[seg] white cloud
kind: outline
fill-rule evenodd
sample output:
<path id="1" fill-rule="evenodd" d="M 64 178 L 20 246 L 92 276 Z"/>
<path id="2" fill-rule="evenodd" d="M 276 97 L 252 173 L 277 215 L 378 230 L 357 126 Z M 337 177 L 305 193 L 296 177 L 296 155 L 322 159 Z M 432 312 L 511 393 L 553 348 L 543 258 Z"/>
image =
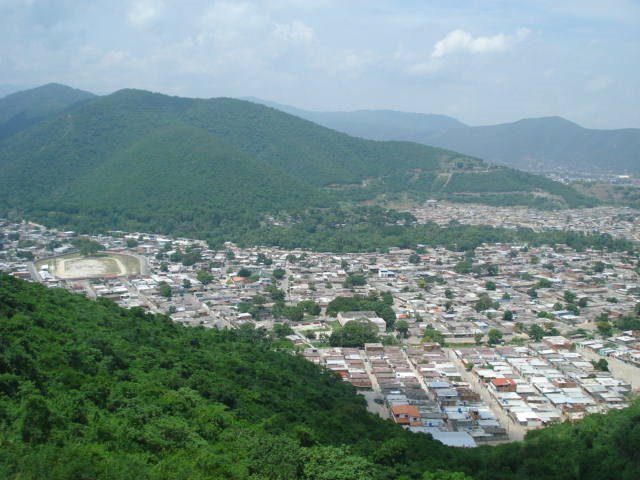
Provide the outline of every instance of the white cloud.
<path id="1" fill-rule="evenodd" d="M 474 38 L 471 34 L 464 30 L 458 29 L 450 32 L 442 39 L 436 42 L 432 51 L 431 57 L 437 59 L 454 53 L 463 52 L 478 54 L 502 51 L 506 50 L 515 44 L 521 42 L 530 34 L 530 30 L 526 28 L 522 28 L 512 35 L 506 35 L 502 33 L 492 36 L 479 36 Z"/>
<path id="2" fill-rule="evenodd" d="M 273 30 L 273 34 L 277 39 L 298 43 L 309 43 L 314 39 L 315 35 L 313 28 L 298 20 L 294 20 L 293 22 L 286 24 L 276 24 Z"/>
<path id="3" fill-rule="evenodd" d="M 150 0 L 137 0 L 132 5 L 127 15 L 127 19 L 130 24 L 136 27 L 144 27 L 151 23 L 160 13 L 164 6 L 163 2 Z"/>

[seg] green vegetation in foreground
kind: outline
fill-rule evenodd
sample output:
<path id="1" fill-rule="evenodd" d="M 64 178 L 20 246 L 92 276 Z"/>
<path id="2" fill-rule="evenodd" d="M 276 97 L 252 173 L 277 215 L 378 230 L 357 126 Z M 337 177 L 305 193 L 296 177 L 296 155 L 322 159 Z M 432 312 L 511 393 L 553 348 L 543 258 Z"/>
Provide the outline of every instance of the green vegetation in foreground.
<path id="1" fill-rule="evenodd" d="M 420 201 L 433 197 L 464 201 L 527 205 L 549 208 L 592 206 L 598 201 L 549 179 L 501 167 L 490 167 L 483 161 L 449 151 L 409 142 L 376 142 L 348 136 L 264 106 L 243 101 L 223 98 L 205 100 L 173 97 L 136 90 L 123 90 L 110 95 L 82 101 L 0 141 L 0 216 L 23 216 L 50 226 L 74 229 L 86 233 L 109 230 L 143 231 L 190 236 L 200 235 L 241 238 L 244 230 L 255 230 L 267 217 L 283 213 L 298 215 L 311 208 L 335 207 L 340 202 L 371 201 L 378 198 L 408 198 Z"/>
<path id="2" fill-rule="evenodd" d="M 123 310 L 104 298 L 94 302 L 63 290 L 47 288 L 0 274 L 0 478 L 16 480 L 88 478 L 95 479 L 278 479 L 367 480 L 464 478 L 448 472 L 461 472 L 474 479 L 635 480 L 640 467 L 640 402 L 626 410 L 591 416 L 576 424 L 564 424 L 530 433 L 525 442 L 466 450 L 450 449 L 422 434 L 413 434 L 366 412 L 363 399 L 338 377 L 298 357 L 274 351 L 264 333 L 248 328 L 237 331 L 215 331 L 174 325 L 167 316 L 146 314 L 142 309 Z"/>

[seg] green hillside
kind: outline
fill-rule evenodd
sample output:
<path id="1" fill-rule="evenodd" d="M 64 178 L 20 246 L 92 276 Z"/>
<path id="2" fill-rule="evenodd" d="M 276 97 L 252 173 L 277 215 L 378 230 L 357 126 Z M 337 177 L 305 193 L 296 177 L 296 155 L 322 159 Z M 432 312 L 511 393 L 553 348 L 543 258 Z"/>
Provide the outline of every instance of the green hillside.
<path id="1" fill-rule="evenodd" d="M 58 84 L 52 83 L 37 88 L 12 94 L 0 99 L 0 139 L 10 136 L 52 115 L 56 114 L 81 101 L 87 100 L 96 97 L 91 93 Z"/>
<path id="2" fill-rule="evenodd" d="M 7 480 L 48 479 L 244 479 L 369 480 L 466 478 L 445 476 L 453 470 L 478 480 L 500 479 L 635 480 L 640 464 L 640 402 L 624 411 L 592 416 L 577 424 L 564 424 L 531 433 L 523 443 L 461 451 L 446 447 L 423 434 L 413 434 L 366 412 L 363 399 L 336 375 L 290 354 L 273 351 L 268 336 L 251 328 L 234 331 L 207 330 L 173 324 L 168 317 L 147 314 L 140 308 L 125 310 L 102 298 L 95 302 L 63 290 L 47 288 L 0 274 L 0 477 Z"/>
<path id="3" fill-rule="evenodd" d="M 285 213 L 297 215 L 311 207 L 332 207 L 343 201 L 363 201 L 382 197 L 424 199 L 434 197 L 499 204 L 529 204 L 546 208 L 591 205 L 596 201 L 556 182 L 507 169 L 487 166 L 482 161 L 444 150 L 408 142 L 377 142 L 351 137 L 273 109 L 249 102 L 224 98 L 204 100 L 173 97 L 136 90 L 125 90 L 83 102 L 0 141 L 0 214 L 23 215 L 49 225 L 88 231 L 113 229 L 154 231 L 203 237 L 223 234 L 237 240 L 248 230 L 254 229 L 269 216 Z"/>

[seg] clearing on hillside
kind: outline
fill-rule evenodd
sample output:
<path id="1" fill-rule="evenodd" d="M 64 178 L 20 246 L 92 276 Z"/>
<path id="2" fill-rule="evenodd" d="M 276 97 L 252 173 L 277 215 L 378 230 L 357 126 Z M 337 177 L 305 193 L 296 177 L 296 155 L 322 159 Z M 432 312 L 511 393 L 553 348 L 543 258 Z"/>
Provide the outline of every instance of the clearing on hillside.
<path id="1" fill-rule="evenodd" d="M 57 278 L 64 279 L 97 278 L 97 277 L 139 275 L 140 273 L 140 262 L 138 258 L 128 255 L 112 253 L 104 253 L 94 256 L 88 257 L 84 257 L 78 253 L 41 260 L 35 263 L 35 267 L 39 272 L 48 271 L 49 274 Z"/>

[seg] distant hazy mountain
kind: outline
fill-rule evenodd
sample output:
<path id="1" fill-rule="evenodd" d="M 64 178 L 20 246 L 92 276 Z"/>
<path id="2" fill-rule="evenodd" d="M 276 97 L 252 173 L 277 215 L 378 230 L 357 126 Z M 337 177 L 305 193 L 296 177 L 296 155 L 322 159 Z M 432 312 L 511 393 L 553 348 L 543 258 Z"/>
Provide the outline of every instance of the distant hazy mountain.
<path id="1" fill-rule="evenodd" d="M 50 115 L 58 113 L 78 102 L 95 97 L 92 93 L 57 84 L 51 83 L 37 88 L 10 94 L 0 100 L 0 139 L 9 136 L 38 122 Z"/>
<path id="2" fill-rule="evenodd" d="M 446 116 L 392 111 L 312 112 L 257 99 L 249 99 L 258 103 L 262 103 L 348 134 L 375 140 L 408 140 L 452 150 L 500 164 L 533 172 L 559 170 L 599 173 L 631 173 L 640 174 L 640 129 L 597 130 L 584 128 L 567 120 L 557 117 L 529 119 L 499 125 L 472 127 Z"/>
<path id="3" fill-rule="evenodd" d="M 350 135 L 373 140 L 387 140 L 420 141 L 426 136 L 436 132 L 467 126 L 454 118 L 442 115 L 402 112 L 390 110 L 362 110 L 350 112 L 317 112 L 301 110 L 294 107 L 267 101 L 249 96 L 246 100 L 269 106 L 327 127 Z"/>
<path id="4" fill-rule="evenodd" d="M 597 130 L 584 128 L 574 123 L 558 117 L 545 117 L 547 118 L 526 119 L 511 123 L 492 126 L 469 127 L 438 132 L 426 136 L 421 142 L 476 156 L 492 162 L 530 171 L 542 171 L 563 170 L 587 173 L 631 173 L 640 174 L 640 129 Z"/>

